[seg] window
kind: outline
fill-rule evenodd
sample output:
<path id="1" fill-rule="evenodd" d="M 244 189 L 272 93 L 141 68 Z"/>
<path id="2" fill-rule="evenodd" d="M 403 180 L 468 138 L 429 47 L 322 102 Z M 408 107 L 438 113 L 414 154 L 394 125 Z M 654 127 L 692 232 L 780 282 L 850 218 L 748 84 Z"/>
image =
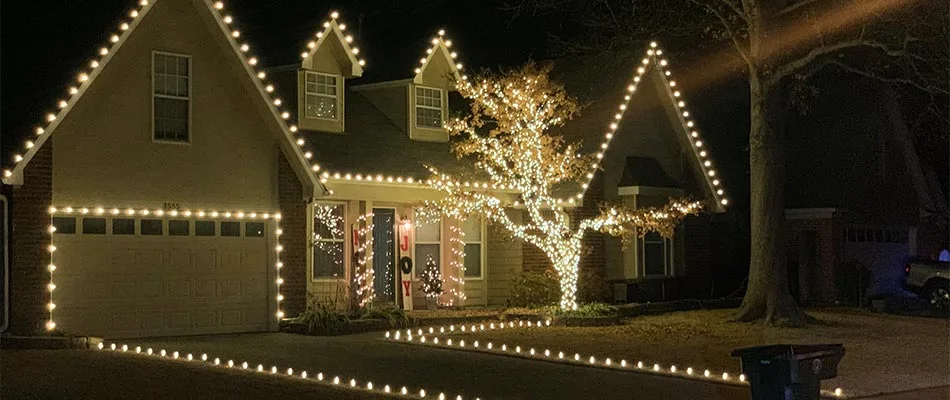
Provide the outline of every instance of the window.
<path id="1" fill-rule="evenodd" d="M 185 220 L 168 220 L 168 230 L 170 236 L 190 236 L 190 225 L 189 221 Z"/>
<path id="2" fill-rule="evenodd" d="M 215 236 L 216 232 L 215 225 L 215 221 L 195 221 L 195 232 L 196 236 Z"/>
<path id="3" fill-rule="evenodd" d="M 52 220 L 52 224 L 55 228 L 55 234 L 76 234 L 76 219 L 71 217 L 53 217 Z"/>
<path id="4" fill-rule="evenodd" d="M 265 224 L 262 222 L 245 222 L 245 237 L 264 237 Z"/>
<path id="5" fill-rule="evenodd" d="M 672 250 L 673 252 L 672 240 L 664 238 L 656 232 L 652 232 L 645 235 L 642 240 L 643 244 L 643 252 L 644 276 L 665 276 L 672 275 Z"/>
<path id="6" fill-rule="evenodd" d="M 464 251 L 465 255 L 464 260 L 464 278 L 482 278 L 482 256 L 481 252 L 483 240 L 481 222 L 480 218 L 476 217 L 471 217 L 464 222 L 462 226 L 462 230 L 465 234 L 464 239 L 465 244 Z"/>
<path id="7" fill-rule="evenodd" d="M 154 219 L 144 219 L 140 221 L 140 231 L 141 235 L 163 235 L 163 221 Z"/>
<path id="8" fill-rule="evenodd" d="M 112 219 L 112 235 L 134 235 L 135 231 L 135 224 L 133 219 Z"/>
<path id="9" fill-rule="evenodd" d="M 442 129 L 442 91 L 439 89 L 423 87 L 416 87 L 415 93 L 416 127 Z"/>
<path id="10" fill-rule="evenodd" d="M 190 56 L 153 52 L 153 139 L 157 141 L 180 142 L 189 142 L 190 100 Z"/>
<path id="11" fill-rule="evenodd" d="M 440 248 L 441 240 L 441 221 L 436 221 L 417 225 L 415 231 L 415 253 L 414 268 L 416 277 L 421 277 L 422 273 L 425 270 L 427 261 L 430 256 L 437 266 L 440 266 L 441 256 Z"/>
<path id="12" fill-rule="evenodd" d="M 314 223 L 312 244 L 313 248 L 313 279 L 344 278 L 345 226 L 345 206 L 341 204 L 315 204 L 314 209 Z"/>
<path id="13" fill-rule="evenodd" d="M 222 237 L 240 237 L 240 222 L 230 221 L 223 221 L 219 224 L 221 225 L 220 229 Z"/>
<path id="14" fill-rule="evenodd" d="M 336 120 L 337 118 L 338 88 L 337 84 L 338 80 L 336 76 L 312 72 L 306 72 L 305 93 L 305 115 L 309 118 L 316 118 Z"/>
<path id="15" fill-rule="evenodd" d="M 83 218 L 82 223 L 82 234 L 104 235 L 106 232 L 106 220 L 103 218 Z"/>

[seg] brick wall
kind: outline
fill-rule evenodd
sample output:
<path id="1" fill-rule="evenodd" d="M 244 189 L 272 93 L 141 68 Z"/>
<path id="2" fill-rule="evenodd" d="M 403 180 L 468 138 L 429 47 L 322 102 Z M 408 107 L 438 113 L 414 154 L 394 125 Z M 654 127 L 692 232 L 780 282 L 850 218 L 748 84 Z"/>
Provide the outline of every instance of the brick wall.
<path id="1" fill-rule="evenodd" d="M 281 254 L 281 260 L 284 266 L 280 273 L 284 281 L 281 287 L 281 293 L 284 297 L 281 307 L 286 317 L 293 317 L 305 310 L 307 305 L 307 267 L 306 263 L 307 241 L 307 204 L 304 200 L 302 184 L 285 157 L 280 155 L 278 167 L 278 206 L 282 215 L 280 223 L 283 233 L 280 240 L 284 250 Z"/>
<path id="2" fill-rule="evenodd" d="M 32 335 L 44 332 L 48 313 L 45 306 L 49 299 L 46 289 L 49 278 L 48 266 L 50 258 L 47 250 L 50 240 L 47 230 L 50 223 L 48 210 L 52 202 L 52 138 L 48 138 L 47 142 L 35 155 L 24 172 L 24 185 L 12 189 L 11 203 L 10 260 L 10 320 L 9 332 L 18 335 Z"/>

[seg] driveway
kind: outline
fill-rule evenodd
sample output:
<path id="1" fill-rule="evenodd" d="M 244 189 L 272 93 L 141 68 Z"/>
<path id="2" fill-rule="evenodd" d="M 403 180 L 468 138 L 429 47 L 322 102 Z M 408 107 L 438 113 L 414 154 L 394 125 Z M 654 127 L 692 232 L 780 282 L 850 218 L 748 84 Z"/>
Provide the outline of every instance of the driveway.
<path id="1" fill-rule="evenodd" d="M 267 367 L 292 368 L 297 371 L 354 377 L 362 381 L 373 381 L 376 385 L 389 384 L 396 387 L 424 388 L 430 393 L 460 394 L 466 399 L 532 399 L 543 398 L 566 399 L 713 399 L 746 400 L 750 398 L 747 388 L 676 378 L 581 367 L 498 356 L 425 347 L 395 344 L 382 341 L 380 333 L 334 337 L 316 337 L 277 333 L 128 340 L 128 344 L 180 352 L 203 353 L 226 360 L 232 359 L 239 364 L 245 361 L 254 366 L 260 363 Z"/>

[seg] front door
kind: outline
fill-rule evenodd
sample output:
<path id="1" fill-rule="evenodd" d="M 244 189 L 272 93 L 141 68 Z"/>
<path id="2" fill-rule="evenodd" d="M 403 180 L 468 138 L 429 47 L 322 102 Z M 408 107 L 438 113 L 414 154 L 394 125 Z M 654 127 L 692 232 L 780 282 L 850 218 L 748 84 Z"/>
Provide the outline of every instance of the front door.
<path id="1" fill-rule="evenodd" d="M 396 260 L 394 227 L 395 223 L 395 210 L 388 208 L 373 208 L 373 284 L 375 295 L 374 301 L 395 303 L 395 261 Z"/>

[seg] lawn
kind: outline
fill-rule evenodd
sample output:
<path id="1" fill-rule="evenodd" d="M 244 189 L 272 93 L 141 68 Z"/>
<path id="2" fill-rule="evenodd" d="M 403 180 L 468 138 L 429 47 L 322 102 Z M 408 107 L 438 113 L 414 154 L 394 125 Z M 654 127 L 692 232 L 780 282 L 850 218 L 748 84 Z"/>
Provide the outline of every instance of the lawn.
<path id="1" fill-rule="evenodd" d="M 849 396 L 866 395 L 945 385 L 950 384 L 950 321 L 943 319 L 930 319 L 876 314 L 861 310 L 841 309 L 809 310 L 822 323 L 805 328 L 777 328 L 754 324 L 727 322 L 734 310 L 709 310 L 678 312 L 655 316 L 644 316 L 625 321 L 623 325 L 607 327 L 571 327 L 521 328 L 465 333 L 455 331 L 454 335 L 511 346 L 516 345 L 602 358 L 625 359 L 631 362 L 643 361 L 649 365 L 655 363 L 723 372 L 737 373 L 741 370 L 739 361 L 730 357 L 731 350 L 742 347 L 781 343 L 798 344 L 843 343 L 847 352 L 839 367 L 839 378 L 823 382 L 823 389 L 831 390 L 840 386 Z"/>

